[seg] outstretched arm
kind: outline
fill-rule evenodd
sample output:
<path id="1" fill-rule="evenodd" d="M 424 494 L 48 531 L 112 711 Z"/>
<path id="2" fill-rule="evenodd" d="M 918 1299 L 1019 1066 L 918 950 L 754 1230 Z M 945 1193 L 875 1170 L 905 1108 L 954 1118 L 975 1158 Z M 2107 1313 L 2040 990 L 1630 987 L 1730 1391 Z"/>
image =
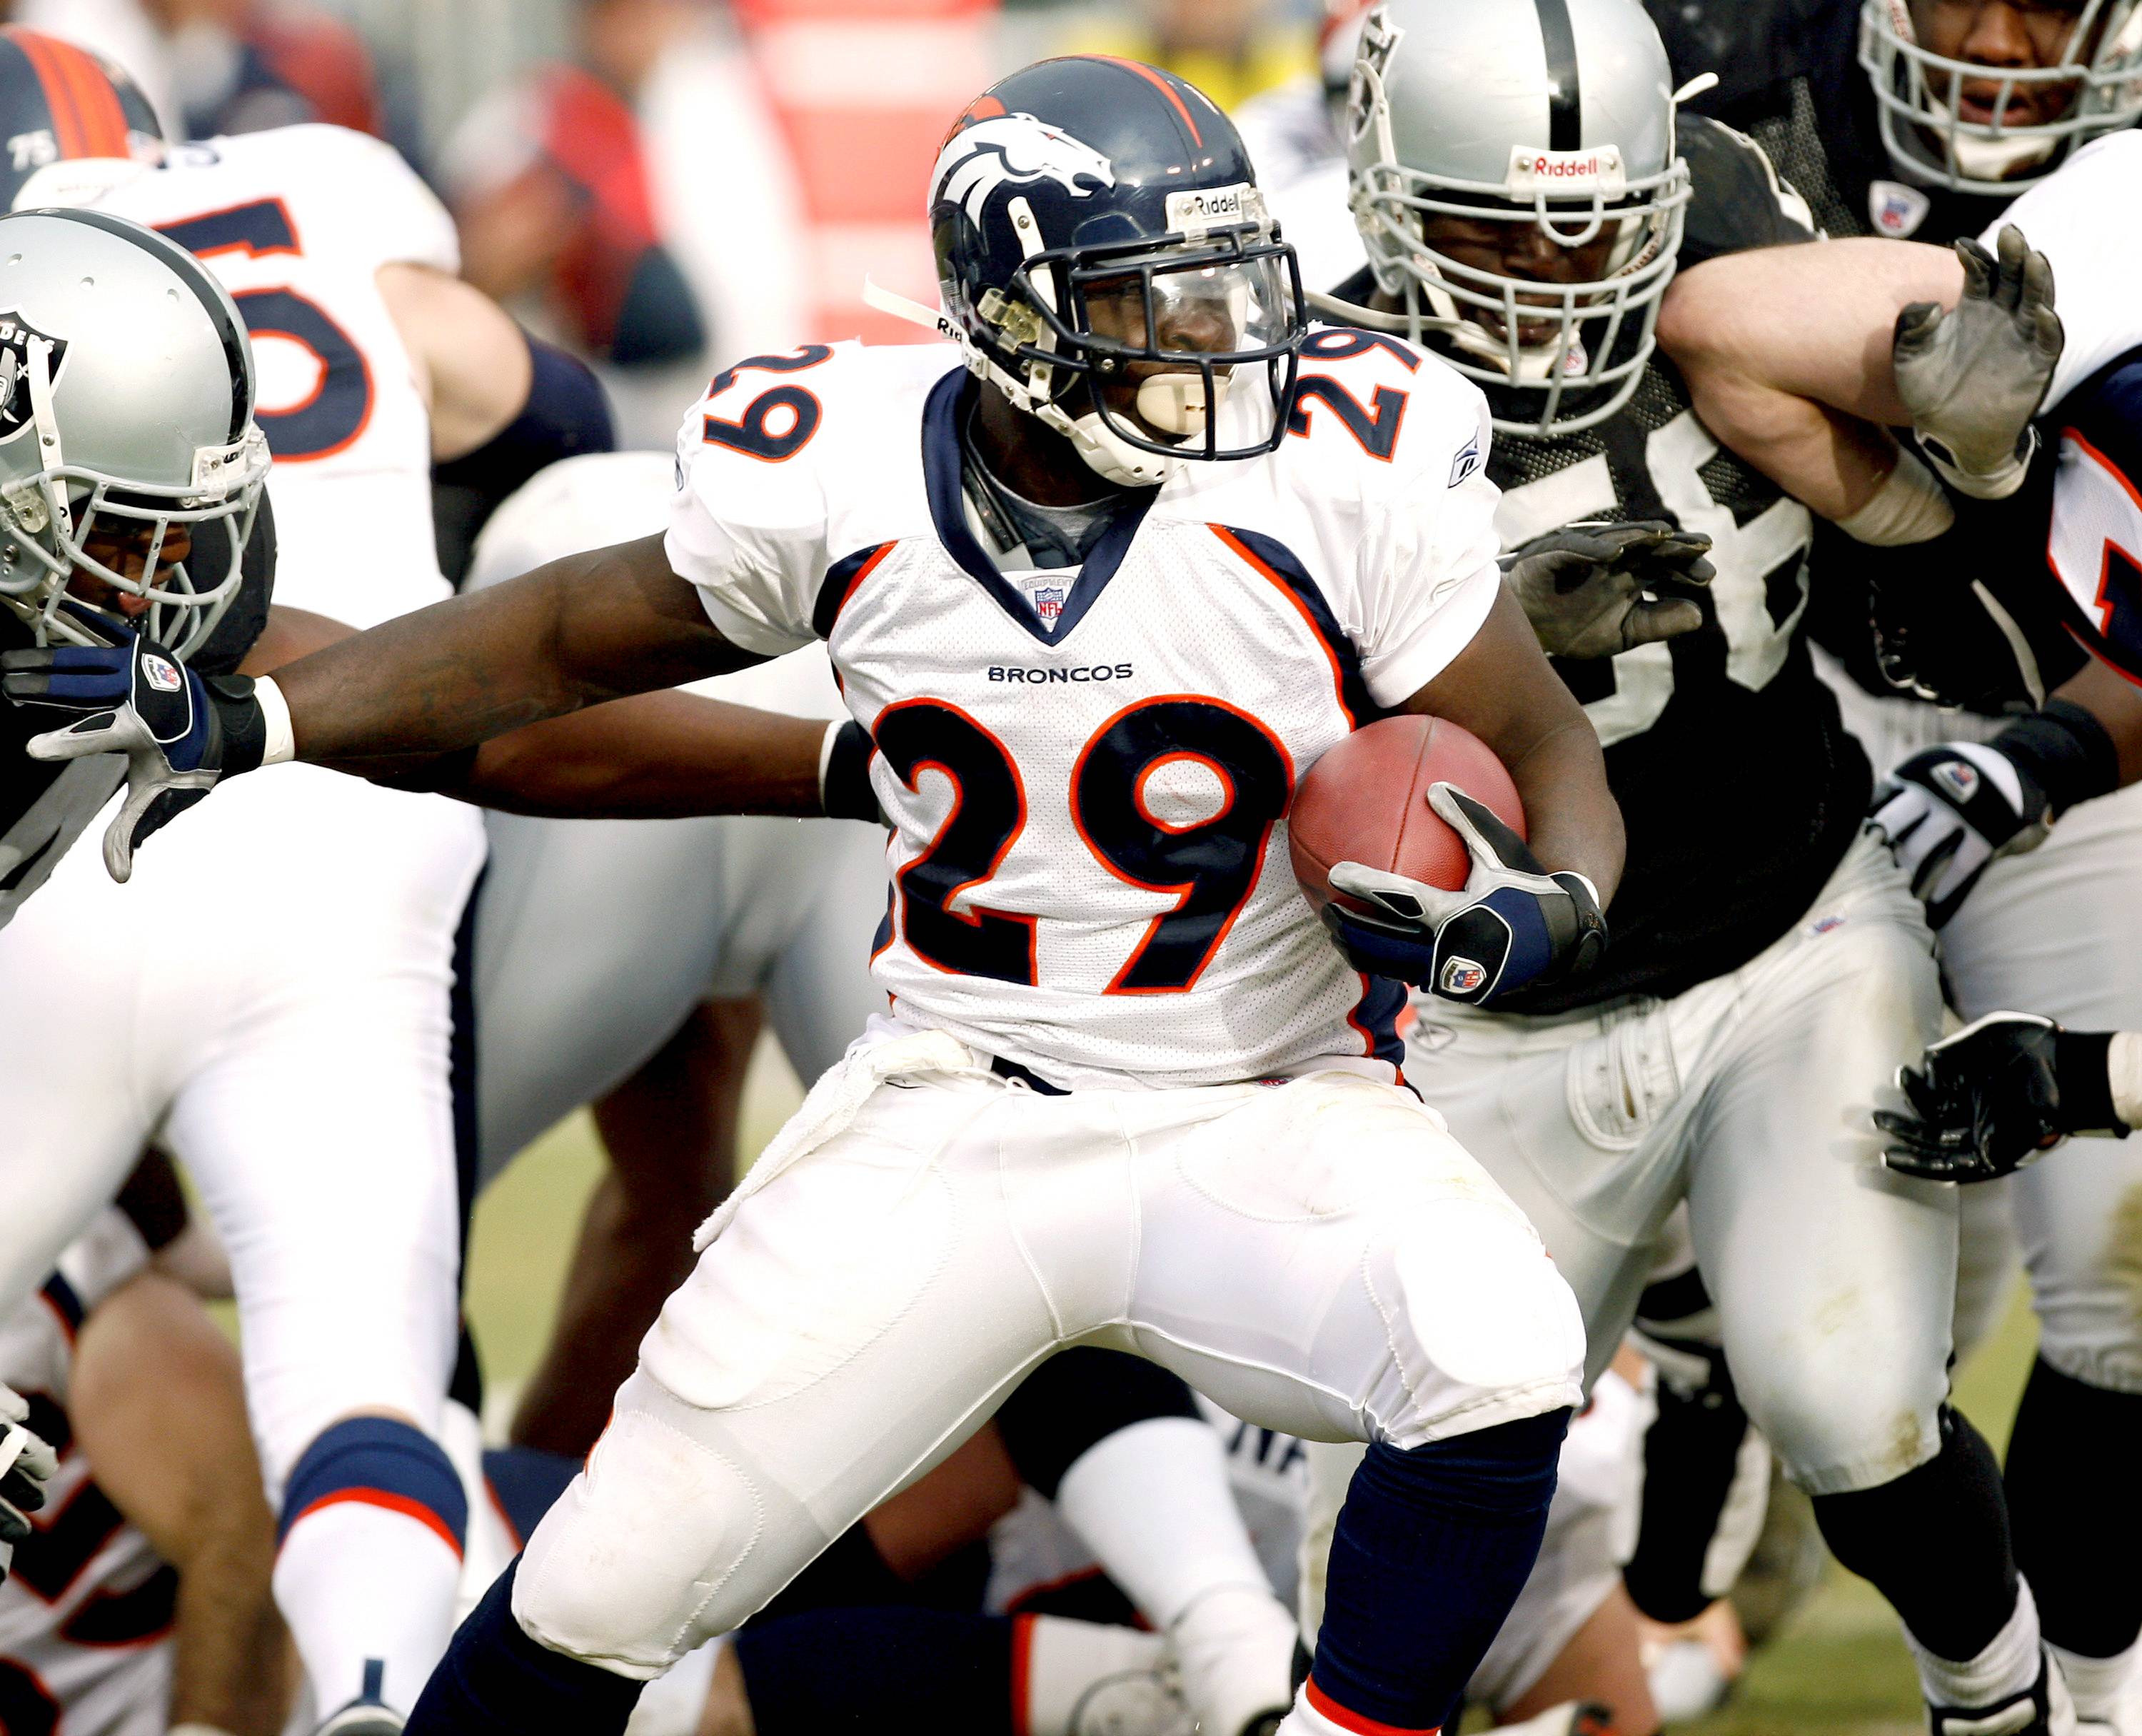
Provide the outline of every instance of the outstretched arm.
<path id="1" fill-rule="evenodd" d="M 470 748 L 511 730 L 601 702 L 743 667 L 762 660 L 729 644 L 708 621 L 692 586 L 672 572 L 659 536 L 560 559 L 511 581 L 398 617 L 285 666 L 273 679 L 287 708 L 296 759 L 370 775 L 395 759 L 422 760 Z"/>
<path id="2" fill-rule="evenodd" d="M 1817 245 L 1742 252 L 1712 259 L 1679 275 L 1668 293 L 1657 330 L 1661 345 L 1681 368 L 1702 421 L 1719 439 L 1820 516 L 1842 522 L 1866 507 L 1897 466 L 1898 448 L 1886 430 L 1912 420 L 1897 391 L 1891 354 L 1898 311 L 1914 302 L 1954 305 L 1964 283 L 1962 265 L 1953 252 L 1921 245 L 1872 240 L 1841 240 Z"/>

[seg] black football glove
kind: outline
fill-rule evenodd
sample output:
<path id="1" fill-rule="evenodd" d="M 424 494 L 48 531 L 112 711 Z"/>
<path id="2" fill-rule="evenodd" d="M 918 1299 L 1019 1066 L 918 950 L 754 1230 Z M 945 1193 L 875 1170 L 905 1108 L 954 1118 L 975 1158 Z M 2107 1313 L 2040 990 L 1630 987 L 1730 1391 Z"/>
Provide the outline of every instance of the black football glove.
<path id="1" fill-rule="evenodd" d="M 131 636 L 111 647 L 55 646 L 0 654 L 0 692 L 14 703 L 89 714 L 79 722 L 32 737 L 26 747 L 32 758 L 54 762 L 108 753 L 124 754 L 128 763 L 126 800 L 104 835 L 103 858 L 114 880 L 129 879 L 133 851 L 141 841 L 204 797 L 220 779 L 257 768 L 265 750 L 265 725 L 249 677 L 201 677 L 146 637 Z"/>
<path id="2" fill-rule="evenodd" d="M 1406 982 L 1451 1000 L 1479 1005 L 1528 984 L 1549 982 L 1593 967 L 1605 950 L 1606 929 L 1595 890 L 1583 875 L 1567 871 L 1549 875 L 1519 837 L 1487 807 L 1449 784 L 1439 783 L 1429 790 L 1430 806 L 1465 840 L 1473 862 L 1465 888 L 1454 893 L 1351 861 L 1334 864 L 1328 878 L 1333 890 L 1367 908 L 1366 913 L 1329 903 L 1322 913 L 1327 926 L 1355 969 Z"/>
<path id="3" fill-rule="evenodd" d="M 1646 596 L 1648 590 L 1705 588 L 1716 574 L 1707 558 L 1711 539 L 1659 521 L 1569 525 L 1529 541 L 1501 561 L 1505 577 L 1547 655 L 1580 659 L 1610 657 L 1641 645 L 1671 638 L 1700 627 L 1704 617 L 1700 605 L 1689 596 Z"/>
<path id="4" fill-rule="evenodd" d="M 2113 1110 L 2108 1070 L 2109 1034 L 2067 1032 L 2052 1021 L 2034 1015 L 1996 1011 L 1928 1048 L 1919 1069 L 1901 1069 L 1897 1081 L 1911 1105 L 1911 1113 L 1877 1110 L 1876 1124 L 1896 1141 L 1886 1150 L 1887 1166 L 1922 1179 L 1967 1183 L 1997 1179 L 2029 1164 L 2066 1135 L 2107 1132 L 2123 1137 L 2128 1130 Z"/>

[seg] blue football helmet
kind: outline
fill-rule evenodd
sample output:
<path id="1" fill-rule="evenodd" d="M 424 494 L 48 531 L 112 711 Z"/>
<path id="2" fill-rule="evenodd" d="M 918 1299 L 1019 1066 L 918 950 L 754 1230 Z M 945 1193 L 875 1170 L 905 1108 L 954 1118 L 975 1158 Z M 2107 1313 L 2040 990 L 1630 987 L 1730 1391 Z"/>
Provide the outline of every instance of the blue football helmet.
<path id="1" fill-rule="evenodd" d="M 1273 451 L 1284 435 L 1305 325 L 1298 265 L 1266 211 L 1235 126 L 1195 87 L 1165 72 L 1130 61 L 1086 55 L 1044 61 L 1006 77 L 968 106 L 945 141 L 931 178 L 930 219 L 944 310 L 938 327 L 960 344 L 970 369 L 1070 442 L 1091 468 L 1121 485 L 1157 484 L 1179 460 L 1238 460 Z M 1244 370 L 1263 368 L 1270 405 L 1231 418 L 1223 446 L 1221 408 Z"/>

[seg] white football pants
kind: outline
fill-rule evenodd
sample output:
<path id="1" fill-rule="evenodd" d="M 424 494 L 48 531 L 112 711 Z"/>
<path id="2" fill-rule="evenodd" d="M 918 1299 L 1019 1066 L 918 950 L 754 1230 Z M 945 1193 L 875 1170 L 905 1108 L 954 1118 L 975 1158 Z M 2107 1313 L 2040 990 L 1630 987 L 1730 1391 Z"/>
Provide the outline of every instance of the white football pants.
<path id="1" fill-rule="evenodd" d="M 708 1637 L 740 1625 L 845 1528 L 961 1443 L 1028 1370 L 1062 1345 L 1098 1343 L 1150 1357 L 1249 1421 L 1315 1439 L 1384 1439 L 1404 1449 L 1573 1403 L 1584 1352 L 1576 1303 L 1522 1215 L 1429 1110 L 1402 1089 L 1335 1073 L 1277 1085 L 1046 1096 L 999 1078 L 941 1032 L 864 1046 L 825 1078 L 701 1239 L 701 1261 L 649 1333 L 608 1432 L 529 1544 L 516 1585 L 515 1615 L 542 1644 L 632 1678 L 652 1678 Z"/>
<path id="2" fill-rule="evenodd" d="M 1795 1481 L 1814 1495 L 1876 1486 L 1910 1470 L 1937 1452 L 1937 1409 L 1946 1397 L 1957 1261 L 1956 1190 L 1888 1172 L 1870 1110 L 1889 1096 L 1893 1072 L 1938 1031 L 1940 1002 L 1930 931 L 1887 849 L 1859 838 L 1803 921 L 1745 967 L 1666 1001 L 1637 1000 L 1557 1016 L 1513 1018 L 1424 1001 L 1408 1043 L 1407 1076 L 1534 1223 L 1582 1305 L 1595 1377 L 1626 1333 L 1668 1214 L 1685 1199 L 1691 1235 L 1743 1402 Z"/>
<path id="3" fill-rule="evenodd" d="M 2142 785 L 2081 805 L 2059 820 L 2037 849 L 1994 863 L 1938 937 L 1944 972 L 1956 1010 L 1967 1020 L 2000 1009 L 2040 1012 L 2077 1029 L 2142 1029 Z M 2142 1137 L 2124 1140 L 2080 1140 L 1994 1187 L 2008 1191 L 2041 1325 L 2041 1354 L 2065 1375 L 2100 1388 L 2142 1393 L 2142 1312 L 2135 1303 L 2135 1249 L 2142 1244 Z M 1999 723 L 1904 700 L 1874 700 L 1855 690 L 1839 697 L 1845 720 L 1866 744 L 1879 774 L 1921 749 L 1952 739 L 1990 739 Z"/>
<path id="4" fill-rule="evenodd" d="M 34 1289 L 62 1248 L 110 1198 L 152 1138 L 163 1141 L 194 1176 L 230 1259 L 238 1298 L 248 1399 L 273 1501 L 296 1458 L 323 1427 L 353 1410 L 392 1409 L 435 1434 L 457 1348 L 459 1227 L 449 1053 L 454 939 L 485 849 L 478 814 L 445 798 L 390 791 L 319 768 L 289 764 L 235 779 L 144 843 L 127 885 L 109 880 L 97 848 L 107 809 L 0 937 L 0 1185 L 8 1233 L 0 1249 L 0 1297 Z"/>
<path id="5" fill-rule="evenodd" d="M 700 1000 L 763 994 L 770 1022 L 797 1074 L 807 1085 L 838 1059 L 886 999 L 869 982 L 870 941 L 886 904 L 883 832 L 854 822 L 732 816 L 659 821 L 560 821 L 495 814 L 486 816 L 492 849 L 476 921 L 476 1005 L 479 1038 L 480 1185 L 487 1185 L 522 1148 L 564 1115 L 619 1086 L 664 1045 Z"/>

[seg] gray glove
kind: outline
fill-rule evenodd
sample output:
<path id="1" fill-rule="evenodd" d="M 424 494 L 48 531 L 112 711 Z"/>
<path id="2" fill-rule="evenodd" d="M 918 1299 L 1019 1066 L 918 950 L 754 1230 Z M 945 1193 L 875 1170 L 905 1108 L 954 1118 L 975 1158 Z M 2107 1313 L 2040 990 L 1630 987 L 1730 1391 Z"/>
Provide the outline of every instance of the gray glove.
<path id="1" fill-rule="evenodd" d="M 1578 659 L 1604 658 L 1693 631 L 1703 622 L 1700 606 L 1689 596 L 1647 596 L 1646 593 L 1668 587 L 1699 588 L 1710 585 L 1715 570 L 1706 558 L 1711 539 L 1658 521 L 1572 524 L 1531 540 L 1502 561 L 1504 575 L 1547 655 Z"/>
<path id="2" fill-rule="evenodd" d="M 1978 499 L 2003 499 L 2021 484 L 2037 439 L 2031 422 L 2046 397 L 2064 347 L 2064 332 L 2056 311 L 2052 269 L 2045 255 L 2031 250 L 2021 230 L 2010 224 L 1999 235 L 1997 257 L 1967 237 L 1954 244 L 1967 274 L 1962 298 L 1953 312 L 1932 303 L 1912 303 L 1897 317 L 1892 360 L 1899 396 L 1909 411 L 1922 447 L 1951 486 Z"/>

